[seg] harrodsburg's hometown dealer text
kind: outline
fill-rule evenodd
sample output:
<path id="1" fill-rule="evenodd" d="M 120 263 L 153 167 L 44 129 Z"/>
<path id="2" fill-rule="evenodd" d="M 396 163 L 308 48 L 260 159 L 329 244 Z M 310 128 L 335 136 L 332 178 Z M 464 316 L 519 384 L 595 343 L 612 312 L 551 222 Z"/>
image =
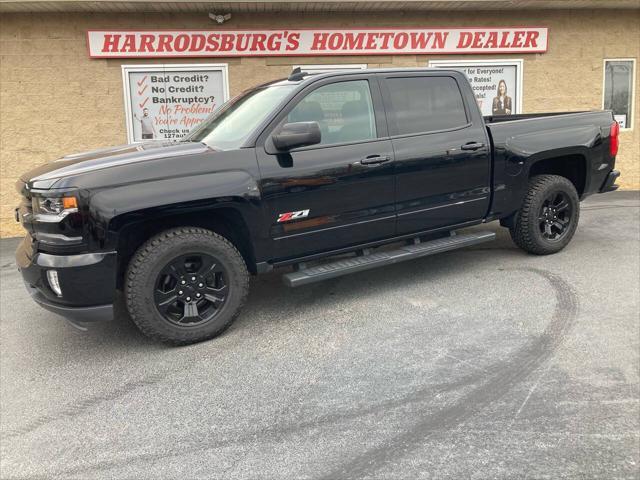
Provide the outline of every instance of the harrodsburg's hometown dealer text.
<path id="1" fill-rule="evenodd" d="M 192 66 L 186 65 L 168 66 L 123 66 L 123 80 L 125 84 L 125 102 L 127 113 L 128 141 L 135 142 L 150 140 L 171 140 L 180 139 L 201 122 L 228 99 L 226 80 L 226 66 L 197 64 Z"/>
<path id="2" fill-rule="evenodd" d="M 87 41 L 90 58 L 99 58 L 243 56 L 305 56 L 328 55 L 430 54 L 542 53 L 547 50 L 548 38 L 548 29 L 543 27 L 499 27 L 491 28 L 449 27 L 445 28 L 370 28 L 348 29 L 267 29 L 245 30 L 191 30 L 87 31 Z"/>

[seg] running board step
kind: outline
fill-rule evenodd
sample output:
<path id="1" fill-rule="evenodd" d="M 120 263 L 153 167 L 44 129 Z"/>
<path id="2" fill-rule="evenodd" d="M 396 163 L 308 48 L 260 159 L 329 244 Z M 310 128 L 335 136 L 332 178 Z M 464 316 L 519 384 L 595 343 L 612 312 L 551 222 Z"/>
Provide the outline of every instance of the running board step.
<path id="1" fill-rule="evenodd" d="M 395 250 L 383 251 L 336 261 L 302 269 L 283 275 L 283 281 L 287 286 L 295 287 L 336 277 L 382 266 L 465 247 L 494 240 L 496 236 L 494 232 L 476 232 L 454 235 L 444 238 L 418 243 L 403 246 Z"/>

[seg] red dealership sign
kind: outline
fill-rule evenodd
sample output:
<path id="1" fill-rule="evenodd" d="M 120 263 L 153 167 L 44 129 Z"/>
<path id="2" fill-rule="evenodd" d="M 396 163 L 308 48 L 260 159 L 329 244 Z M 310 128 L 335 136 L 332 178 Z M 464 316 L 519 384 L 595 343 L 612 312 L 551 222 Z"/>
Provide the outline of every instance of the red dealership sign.
<path id="1" fill-rule="evenodd" d="M 466 28 L 383 28 L 349 29 L 289 29 L 249 30 L 211 30 L 87 31 L 87 41 L 90 58 L 201 57 L 266 56 L 384 55 L 417 54 L 456 54 L 541 53 L 547 51 L 548 29 L 536 27 Z"/>

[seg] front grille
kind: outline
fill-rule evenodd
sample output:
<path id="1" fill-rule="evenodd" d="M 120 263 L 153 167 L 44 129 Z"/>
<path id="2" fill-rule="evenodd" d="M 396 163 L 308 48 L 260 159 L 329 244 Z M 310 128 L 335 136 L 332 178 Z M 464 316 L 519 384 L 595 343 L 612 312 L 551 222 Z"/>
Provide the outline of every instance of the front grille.
<path id="1" fill-rule="evenodd" d="M 33 223 L 33 212 L 32 197 L 31 193 L 26 186 L 25 182 L 21 180 L 18 180 L 15 185 L 16 189 L 20 195 L 20 202 L 16 210 L 16 220 L 20 222 L 23 227 L 31 234 L 34 230 Z"/>
<path id="2" fill-rule="evenodd" d="M 24 206 L 26 212 L 30 214 L 34 213 L 33 212 L 33 201 L 30 199 L 26 197 L 22 197 L 21 202 L 21 206 Z"/>
<path id="3" fill-rule="evenodd" d="M 20 195 L 20 202 L 18 206 L 18 212 L 22 214 L 28 214 L 30 217 L 33 213 L 32 196 L 30 191 L 26 188 L 26 184 L 23 180 L 18 180 L 15 185 L 16 189 Z"/>

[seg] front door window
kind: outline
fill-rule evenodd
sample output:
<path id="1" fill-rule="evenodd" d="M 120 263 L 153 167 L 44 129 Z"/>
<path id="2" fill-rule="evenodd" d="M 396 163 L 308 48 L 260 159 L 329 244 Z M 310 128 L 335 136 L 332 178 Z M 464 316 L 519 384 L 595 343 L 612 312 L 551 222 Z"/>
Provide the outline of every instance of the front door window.
<path id="1" fill-rule="evenodd" d="M 350 143 L 375 139 L 377 135 L 376 130 L 374 110 L 368 80 L 363 80 L 340 82 L 323 86 L 315 90 L 298 103 L 288 115 L 284 123 L 305 122 L 314 121 L 319 124 L 322 135 L 321 145 L 327 145 L 343 143 Z"/>

